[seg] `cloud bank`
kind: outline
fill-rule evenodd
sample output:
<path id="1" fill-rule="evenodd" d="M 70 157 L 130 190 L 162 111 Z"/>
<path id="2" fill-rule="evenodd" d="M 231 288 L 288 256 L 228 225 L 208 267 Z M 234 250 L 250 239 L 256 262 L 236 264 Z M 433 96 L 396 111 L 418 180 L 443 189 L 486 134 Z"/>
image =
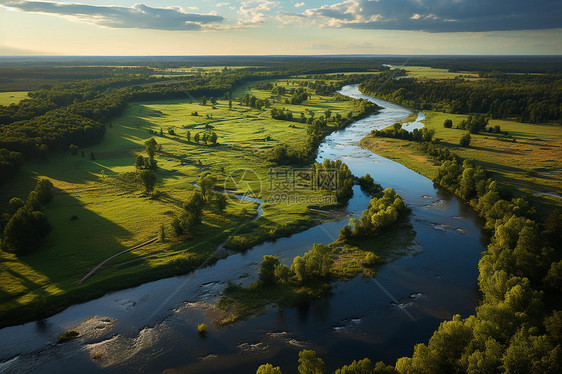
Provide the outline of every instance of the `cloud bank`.
<path id="1" fill-rule="evenodd" d="M 303 26 L 355 29 L 414 30 L 437 33 L 444 32 L 472 32 L 526 30 L 542 30 L 562 28 L 562 0 L 358 0 L 328 0 L 321 6 L 308 5 L 312 0 L 299 2 L 267 0 L 216 0 L 202 7 L 210 5 L 233 18 L 227 21 L 215 11 L 204 14 L 194 13 L 198 8 L 165 7 L 161 8 L 138 4 L 131 7 L 92 5 L 48 1 L 0 0 L 0 5 L 17 11 L 50 14 L 96 25 L 113 28 L 130 28 L 168 30 L 228 30 L 253 28 L 274 22 L 282 27 Z M 72 1 L 94 1 L 90 0 L 67 0 Z M 157 0 L 144 0 L 153 3 Z"/>
<path id="2" fill-rule="evenodd" d="M 537 0 L 533 1 L 525 0 L 347 0 L 338 3 L 305 10 L 302 14 L 312 23 L 322 27 L 365 29 L 410 30 L 418 30 L 430 32 L 469 32 L 523 30 L 532 30 L 562 28 L 562 0 Z"/>
<path id="3" fill-rule="evenodd" d="M 224 19 L 221 15 L 188 13 L 182 7 L 156 8 L 137 3 L 131 7 L 109 6 L 100 6 L 70 3 L 60 3 L 37 1 L 7 0 L 0 0 L 0 5 L 23 12 L 30 12 L 50 14 L 60 16 L 70 17 L 78 21 L 112 28 L 131 28 L 165 30 L 191 30 L 214 29 L 214 23 L 221 23 Z"/>

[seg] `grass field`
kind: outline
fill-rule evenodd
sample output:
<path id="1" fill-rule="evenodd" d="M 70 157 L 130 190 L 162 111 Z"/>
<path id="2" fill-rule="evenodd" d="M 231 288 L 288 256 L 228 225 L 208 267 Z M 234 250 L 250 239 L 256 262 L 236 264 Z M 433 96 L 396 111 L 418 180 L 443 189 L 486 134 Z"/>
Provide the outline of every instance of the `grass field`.
<path id="1" fill-rule="evenodd" d="M 435 129 L 435 137 L 440 138 L 441 142 L 461 157 L 475 160 L 485 168 L 493 173 L 493 177 L 507 188 L 533 196 L 537 203 L 545 207 L 553 205 L 562 206 L 562 135 L 562 127 L 554 125 L 541 125 L 502 120 L 490 120 L 489 127 L 499 125 L 502 131 L 507 131 L 517 142 L 503 141 L 504 135 L 485 132 L 472 135 L 470 147 L 464 148 L 459 146 L 459 139 L 467 132 L 454 127 L 468 116 L 428 111 L 423 122 L 427 128 Z M 368 137 L 363 140 L 363 145 L 374 152 L 397 161 L 418 172 L 430 177 L 435 177 L 438 166 L 416 147 L 416 143 L 397 139 Z M 447 129 L 442 126 L 445 119 L 453 119 L 453 128 Z"/>
<path id="2" fill-rule="evenodd" d="M 16 91 L 14 92 L 0 92 L 0 105 L 9 105 L 15 103 L 17 103 L 23 99 L 27 98 L 27 91 Z"/>
<path id="3" fill-rule="evenodd" d="M 474 79 L 478 78 L 478 74 L 473 73 L 469 72 L 450 72 L 446 69 L 440 69 L 422 66 L 405 66 L 402 68 L 408 72 L 408 76 L 414 77 L 420 80 L 439 79 L 453 79 L 460 76 L 464 78 Z"/>
<path id="4" fill-rule="evenodd" d="M 219 101 L 215 109 L 185 100 L 132 103 L 121 116 L 113 120 L 104 140 L 100 144 L 84 149 L 85 157 L 62 153 L 51 156 L 48 161 L 27 163 L 19 176 L 1 187 L 0 200 L 4 205 L 12 196 L 24 197 L 32 190 L 37 178 L 49 178 L 55 186 L 55 197 L 45 210 L 53 229 L 41 250 L 20 258 L 0 251 L 0 313 L 2 324 L 53 312 L 64 306 L 100 295 L 112 289 L 125 287 L 170 275 L 187 272 L 202 263 L 236 229 L 255 215 L 257 203 L 232 201 L 223 216 L 210 207 L 206 208 L 203 225 L 197 237 L 186 242 L 179 242 L 174 239 L 169 224 L 203 172 L 211 172 L 218 180 L 218 187 L 238 188 L 238 192 L 259 191 L 258 196 L 266 201 L 263 216 L 246 226 L 231 240 L 243 245 L 301 230 L 320 220 L 330 219 L 332 214 L 313 212 L 303 203 L 268 203 L 267 199 L 273 193 L 267 183 L 268 171 L 271 166 L 264 158 L 264 152 L 281 142 L 300 143 L 306 139 L 305 125 L 271 119 L 268 109 L 261 111 L 241 106 L 235 100 L 231 111 L 227 101 Z M 147 198 L 126 173 L 135 171 L 134 163 L 137 154 L 144 154 L 144 142 L 153 136 L 162 147 L 156 156 L 158 167 L 157 198 Z M 343 115 L 352 110 L 352 103 L 315 95 L 303 106 L 275 102 L 272 106 L 285 107 L 297 112 L 309 109 L 316 111 L 318 117 L 326 108 Z M 166 225 L 168 241 L 154 243 L 124 255 L 109 263 L 83 285 L 76 283 L 95 265 L 111 255 L 156 236 L 161 224 Z M 218 134 L 217 146 L 190 143 L 185 136 L 188 130 L 193 134 L 212 130 Z M 228 176 L 239 169 L 250 169 L 255 175 L 244 186 L 234 186 Z M 328 196 L 326 192 L 305 190 L 297 192 L 300 196 Z M 263 91 L 251 91 L 257 96 L 264 97 L 270 94 Z M 148 130 L 159 132 L 162 127 L 165 135 L 151 135 Z M 177 135 L 168 135 L 168 129 L 173 129 Z M 196 110 L 199 116 L 191 115 Z"/>

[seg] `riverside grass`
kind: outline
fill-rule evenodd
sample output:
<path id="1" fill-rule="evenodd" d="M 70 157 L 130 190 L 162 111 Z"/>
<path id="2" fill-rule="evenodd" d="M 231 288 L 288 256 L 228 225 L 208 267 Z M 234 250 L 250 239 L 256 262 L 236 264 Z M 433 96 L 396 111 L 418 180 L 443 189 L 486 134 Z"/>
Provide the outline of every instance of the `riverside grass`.
<path id="1" fill-rule="evenodd" d="M 517 121 L 490 119 L 488 127 L 500 126 L 502 132 L 507 131 L 511 138 L 501 134 L 490 133 L 483 131 L 478 134 L 471 134 L 471 142 L 469 148 L 460 147 L 459 140 L 468 131 L 455 128 L 461 121 L 467 118 L 467 115 L 451 114 L 433 111 L 426 111 L 426 119 L 422 121 L 428 129 L 435 129 L 435 138 L 441 139 L 440 143 L 462 158 L 474 160 L 493 174 L 493 178 L 503 186 L 519 195 L 524 195 L 532 199 L 544 213 L 549 206 L 562 206 L 562 138 L 562 127 L 555 125 L 545 125 L 515 122 Z M 368 136 L 362 140 L 361 145 L 379 155 L 394 160 L 431 179 L 435 177 L 440 164 L 434 161 L 418 148 L 417 143 L 399 139 Z M 453 127 L 449 129 L 442 127 L 446 119 L 453 120 Z"/>
<path id="2" fill-rule="evenodd" d="M 48 160 L 27 163 L 18 177 L 3 185 L 0 191 L 0 201 L 4 204 L 14 196 L 24 198 L 33 188 L 38 178 L 47 178 L 54 183 L 54 199 L 44 210 L 53 228 L 40 250 L 22 258 L 0 251 L 0 325 L 7 325 L 38 318 L 56 312 L 69 305 L 103 295 L 107 291 L 136 285 L 167 276 L 185 273 L 198 267 L 236 230 L 233 240 L 240 247 L 302 230 L 322 220 L 331 219 L 330 206 L 322 205 L 311 211 L 305 203 L 264 203 L 264 215 L 254 222 L 248 223 L 255 215 L 257 204 L 252 202 L 231 201 L 223 215 L 210 206 L 205 208 L 203 224 L 198 231 L 196 237 L 185 242 L 175 240 L 169 224 L 189 194 L 196 189 L 195 184 L 203 172 L 211 172 L 218 180 L 218 187 L 238 188 L 239 193 L 261 190 L 259 197 L 266 201 L 270 194 L 265 183 L 254 180 L 243 186 L 234 186 L 228 183 L 229 174 L 239 169 L 250 169 L 261 181 L 266 181 L 269 167 L 275 166 L 264 160 L 265 151 L 284 142 L 294 145 L 303 144 L 306 138 L 305 124 L 274 120 L 266 109 L 261 111 L 239 105 L 239 101 L 233 98 L 233 109 L 229 108 L 228 101 L 219 99 L 214 108 L 209 102 L 206 106 L 187 99 L 131 103 L 120 117 L 112 121 L 105 138 L 100 144 L 83 149 L 84 157 L 61 153 L 51 155 Z M 155 155 L 159 166 L 156 198 L 144 195 L 132 177 L 136 156 L 144 153 L 144 142 L 153 136 L 163 149 Z M 287 97 L 271 98 L 274 107 L 291 109 L 295 113 L 310 109 L 319 117 L 328 109 L 343 116 L 354 109 L 352 102 L 335 100 L 333 96 L 312 95 L 311 99 L 301 105 L 284 104 Z M 157 242 L 118 257 L 107 264 L 81 286 L 77 282 L 96 265 L 111 255 L 156 236 L 162 224 L 166 227 L 167 243 Z M 187 130 L 193 134 L 214 131 L 218 136 L 218 144 L 214 146 L 187 142 Z M 269 97 L 268 92 L 251 89 L 251 84 L 234 93 L 240 95 L 247 91 L 259 97 Z M 325 191 L 299 191 L 300 196 L 329 196 Z M 296 88 L 290 79 L 278 83 Z M 169 135 L 171 129 L 177 135 Z"/>

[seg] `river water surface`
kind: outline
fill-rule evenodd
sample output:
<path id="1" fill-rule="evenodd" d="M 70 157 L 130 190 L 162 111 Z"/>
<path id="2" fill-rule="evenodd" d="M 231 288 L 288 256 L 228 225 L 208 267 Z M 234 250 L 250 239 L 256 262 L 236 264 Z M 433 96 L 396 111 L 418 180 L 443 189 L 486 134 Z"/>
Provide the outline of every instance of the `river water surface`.
<path id="1" fill-rule="evenodd" d="M 273 307 L 263 315 L 220 329 L 209 326 L 208 337 L 202 338 L 195 333 L 197 324 L 207 322 L 206 304 L 215 302 L 229 280 L 246 285 L 255 280 L 260 260 L 267 254 L 277 255 L 285 264 L 310 249 L 313 243 L 331 243 L 349 219 L 325 223 L 289 237 L 259 245 L 243 253 L 233 255 L 187 275 L 164 279 L 121 291 L 113 292 L 94 300 L 73 306 L 41 322 L 33 322 L 0 330 L 0 372 L 71 373 L 115 373 L 140 372 L 159 373 L 167 369 L 171 372 L 227 372 L 254 373 L 260 363 L 268 362 L 282 367 L 284 373 L 296 372 L 298 350 L 315 349 L 330 371 L 357 358 L 369 357 L 373 362 L 383 360 L 392 365 L 398 356 L 411 355 L 414 344 L 427 341 L 440 322 L 455 314 L 468 315 L 474 311 L 478 259 L 484 249 L 480 223 L 473 211 L 452 195 L 435 187 L 431 181 L 399 164 L 362 149 L 358 142 L 373 129 L 381 129 L 407 117 L 409 112 L 406 108 L 361 94 L 355 84 L 341 89 L 343 95 L 371 100 L 383 108 L 378 114 L 372 115 L 326 137 L 318 151 L 318 162 L 326 158 L 343 160 L 357 177 L 368 173 L 385 188 L 393 187 L 412 210 L 411 221 L 413 228 L 396 231 L 396 239 L 388 245 L 396 260 L 379 268 L 375 279 L 356 278 L 335 284 L 332 295 L 312 302 L 309 306 L 279 310 Z M 348 216 L 359 217 L 370 199 L 356 187 L 347 208 Z M 57 345 L 58 336 L 69 328 L 81 331 L 83 338 Z M 418 122 L 407 126 L 409 130 L 422 125 Z"/>

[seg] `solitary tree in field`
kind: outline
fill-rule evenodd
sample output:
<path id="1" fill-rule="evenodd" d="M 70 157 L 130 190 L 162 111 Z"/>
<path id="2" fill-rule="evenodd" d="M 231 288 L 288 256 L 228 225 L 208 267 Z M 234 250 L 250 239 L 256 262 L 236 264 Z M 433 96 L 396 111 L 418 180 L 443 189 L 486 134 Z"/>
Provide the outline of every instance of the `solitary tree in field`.
<path id="1" fill-rule="evenodd" d="M 461 138 L 459 141 L 460 146 L 465 147 L 469 147 L 471 139 L 469 132 L 462 137 Z"/>
<path id="2" fill-rule="evenodd" d="M 224 212 L 228 202 L 226 196 L 223 194 L 220 193 L 215 195 L 215 204 L 217 208 L 221 213 Z"/>
<path id="3" fill-rule="evenodd" d="M 153 159 L 155 155 L 155 153 L 158 147 L 158 145 L 155 139 L 153 137 L 145 142 L 145 148 L 148 155 L 150 159 Z"/>
<path id="4" fill-rule="evenodd" d="M 204 198 L 200 192 L 196 191 L 190 195 L 186 201 L 183 206 L 184 210 L 187 212 L 193 213 L 196 217 L 199 223 L 202 216 L 202 211 L 204 203 Z"/>
<path id="5" fill-rule="evenodd" d="M 207 99 L 205 95 L 203 95 L 201 99 L 201 105 L 206 105 L 207 101 Z"/>
<path id="6" fill-rule="evenodd" d="M 145 189 L 145 193 L 149 193 L 153 191 L 156 183 L 156 174 L 151 170 L 142 170 L 138 172 L 139 177 Z"/>
<path id="7" fill-rule="evenodd" d="M 188 143 L 189 142 L 191 141 L 191 132 L 188 130 L 186 135 Z"/>
<path id="8" fill-rule="evenodd" d="M 217 104 L 217 100 L 213 97 L 211 97 L 210 100 L 212 105 L 216 105 Z"/>
<path id="9" fill-rule="evenodd" d="M 199 143 L 200 139 L 200 137 L 199 133 L 197 133 L 194 135 L 194 139 L 195 143 Z"/>
<path id="10" fill-rule="evenodd" d="M 213 190 L 215 186 L 217 181 L 215 177 L 214 177 L 210 174 L 205 174 L 199 181 L 199 186 L 200 186 L 203 197 L 208 202 L 213 194 Z"/>
<path id="11" fill-rule="evenodd" d="M 446 119 L 444 122 L 444 127 L 447 128 L 452 128 L 453 124 L 452 120 L 450 119 Z"/>

